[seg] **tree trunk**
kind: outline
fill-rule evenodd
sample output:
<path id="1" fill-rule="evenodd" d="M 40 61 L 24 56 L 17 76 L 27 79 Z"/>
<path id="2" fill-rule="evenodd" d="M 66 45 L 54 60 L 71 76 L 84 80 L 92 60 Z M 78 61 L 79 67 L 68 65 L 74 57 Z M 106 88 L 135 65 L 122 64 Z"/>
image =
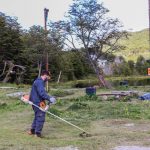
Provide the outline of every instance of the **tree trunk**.
<path id="1" fill-rule="evenodd" d="M 14 65 L 12 61 L 7 61 L 8 66 L 9 68 L 5 77 L 2 82 L 5 83 L 7 83 L 11 77 L 11 75 L 10 77 L 11 73 L 15 73 L 17 75 L 18 74 L 18 81 L 21 81 L 21 74 L 22 76 L 25 70 L 25 67 L 24 67 L 20 65 Z M 17 74 L 14 70 L 13 72 L 14 67 L 18 67 L 16 68 L 21 69 L 20 73 L 19 74 L 19 69 Z M 17 79 L 16 78 L 16 80 L 17 80 Z"/>
<path id="2" fill-rule="evenodd" d="M 42 66 L 42 62 L 40 61 L 39 61 L 38 66 L 39 74 L 38 72 L 38 77 L 40 77 L 41 73 Z"/>
<path id="3" fill-rule="evenodd" d="M 112 88 L 111 84 L 107 81 L 104 79 L 104 77 L 103 70 L 99 67 L 98 67 L 96 62 L 95 64 L 89 56 L 90 65 L 91 64 L 93 69 L 94 69 L 95 72 L 99 81 L 99 85 L 107 88 Z"/>
<path id="4" fill-rule="evenodd" d="M 101 87 L 102 86 L 108 88 L 112 88 L 111 84 L 107 81 L 104 79 L 104 74 L 103 76 L 102 68 L 100 72 L 99 69 L 97 72 L 99 73 L 96 73 L 99 81 Z"/>
<path id="5" fill-rule="evenodd" d="M 2 82 L 5 83 L 7 83 L 9 81 L 11 72 L 12 72 L 15 65 L 11 62 L 9 62 L 8 66 L 9 64 L 9 68 L 7 73 L 5 77 Z"/>

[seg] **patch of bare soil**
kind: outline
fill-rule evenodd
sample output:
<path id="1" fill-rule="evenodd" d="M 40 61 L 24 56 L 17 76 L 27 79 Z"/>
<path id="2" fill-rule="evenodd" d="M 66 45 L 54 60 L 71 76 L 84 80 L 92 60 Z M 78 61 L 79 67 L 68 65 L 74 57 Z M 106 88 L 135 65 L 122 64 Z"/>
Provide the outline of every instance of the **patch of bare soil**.
<path id="1" fill-rule="evenodd" d="M 117 147 L 114 149 L 112 150 L 150 150 L 150 147 L 146 147 L 136 146 L 121 146 Z"/>
<path id="2" fill-rule="evenodd" d="M 73 146 L 69 146 L 65 147 L 61 147 L 55 148 L 51 148 L 51 150 L 79 150 L 79 149 Z"/>
<path id="3" fill-rule="evenodd" d="M 99 140 L 100 145 L 99 149 L 102 150 L 150 150 L 150 121 L 148 120 L 139 120 L 121 119 L 105 119 L 107 120 L 96 121 L 91 124 L 91 128 L 92 138 L 95 138 L 98 142 Z"/>

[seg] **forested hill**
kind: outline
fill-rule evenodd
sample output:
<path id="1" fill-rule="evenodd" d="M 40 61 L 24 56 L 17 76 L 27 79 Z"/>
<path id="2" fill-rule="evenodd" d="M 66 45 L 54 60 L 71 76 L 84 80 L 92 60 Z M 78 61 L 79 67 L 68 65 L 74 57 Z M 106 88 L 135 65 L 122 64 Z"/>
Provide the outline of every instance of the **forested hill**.
<path id="1" fill-rule="evenodd" d="M 120 43 L 126 46 L 125 50 L 122 51 L 117 53 L 117 55 L 121 55 L 122 56 L 127 60 L 132 60 L 136 61 L 138 56 L 140 55 L 144 56 L 145 59 L 150 59 L 149 41 L 149 33 L 148 29 L 144 29 L 144 30 L 136 32 L 130 32 L 129 35 L 128 39 L 119 41 L 122 42 Z"/>

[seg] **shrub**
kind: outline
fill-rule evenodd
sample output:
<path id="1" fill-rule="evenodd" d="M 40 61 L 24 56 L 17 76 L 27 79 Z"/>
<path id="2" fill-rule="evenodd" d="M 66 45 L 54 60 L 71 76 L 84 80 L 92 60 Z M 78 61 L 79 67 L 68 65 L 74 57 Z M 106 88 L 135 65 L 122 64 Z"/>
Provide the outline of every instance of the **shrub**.
<path id="1" fill-rule="evenodd" d="M 63 113 L 61 111 L 55 108 L 50 108 L 50 110 L 49 111 L 53 114 L 59 116 Z"/>
<path id="2" fill-rule="evenodd" d="M 99 96 L 93 95 L 89 96 L 91 95 L 86 95 L 84 96 L 83 96 L 71 99 L 71 101 L 75 101 L 79 102 L 84 101 L 94 101 L 101 100 L 97 97 Z"/>
<path id="3" fill-rule="evenodd" d="M 4 109 L 8 106 L 7 105 L 6 103 L 0 103 L 0 109 Z"/>
<path id="4" fill-rule="evenodd" d="M 68 110 L 72 110 L 85 109 L 90 109 L 89 105 L 85 103 L 81 102 L 76 102 L 72 104 L 68 109 Z"/>
<path id="5" fill-rule="evenodd" d="M 80 88 L 91 87 L 95 85 L 98 85 L 98 81 L 96 80 L 91 81 L 87 80 L 83 80 L 81 81 L 82 80 L 78 81 L 72 86 L 75 88 Z"/>
<path id="6" fill-rule="evenodd" d="M 72 91 L 65 91 L 61 90 L 57 90 L 55 91 L 51 91 L 50 94 L 57 97 L 64 97 L 65 96 L 74 94 L 74 92 Z"/>

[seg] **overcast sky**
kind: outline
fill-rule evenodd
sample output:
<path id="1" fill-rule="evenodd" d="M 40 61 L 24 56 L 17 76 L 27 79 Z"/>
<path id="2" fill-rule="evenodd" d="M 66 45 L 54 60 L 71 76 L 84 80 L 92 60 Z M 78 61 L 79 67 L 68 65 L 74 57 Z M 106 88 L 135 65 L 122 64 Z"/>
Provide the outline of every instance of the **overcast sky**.
<path id="1" fill-rule="evenodd" d="M 24 29 L 27 29 L 33 25 L 39 25 L 44 26 L 44 18 L 43 16 L 44 12 L 44 8 L 48 8 L 49 9 L 49 13 L 48 20 L 56 21 L 59 20 L 63 19 L 64 13 L 68 11 L 69 6 L 72 2 L 72 0 L 0 0 L 0 11 L 10 16 L 16 16 L 18 19 L 18 21 Z M 104 6 L 110 10 L 110 16 L 115 18 L 119 18 L 119 19 L 123 24 L 125 29 L 127 30 L 138 31 L 143 29 L 148 28 L 148 22 L 149 24 L 148 15 L 148 0 L 99 0 L 99 1 L 104 3 Z"/>

